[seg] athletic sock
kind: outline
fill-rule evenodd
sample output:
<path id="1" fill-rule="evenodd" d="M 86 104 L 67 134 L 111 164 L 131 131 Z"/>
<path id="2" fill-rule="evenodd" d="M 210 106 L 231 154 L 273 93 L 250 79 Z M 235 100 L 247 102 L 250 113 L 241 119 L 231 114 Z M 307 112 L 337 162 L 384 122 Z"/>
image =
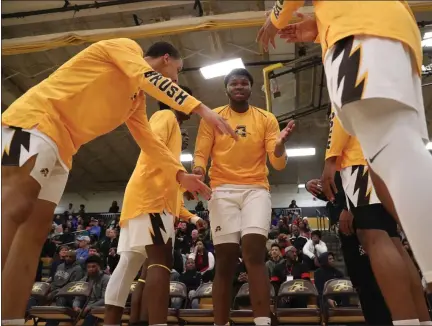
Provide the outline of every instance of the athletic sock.
<path id="1" fill-rule="evenodd" d="M 25 319 L 12 319 L 8 320 L 3 320 L 1 321 L 1 325 L 25 325 Z"/>
<path id="2" fill-rule="evenodd" d="M 420 321 L 420 325 L 432 325 L 432 321 Z"/>
<path id="3" fill-rule="evenodd" d="M 253 319 L 255 320 L 254 321 L 255 325 L 263 326 L 264 325 L 271 325 L 271 319 L 268 317 L 258 317 Z"/>
<path id="4" fill-rule="evenodd" d="M 393 325 L 420 325 L 419 319 L 413 319 L 409 320 L 403 320 L 393 321 Z"/>

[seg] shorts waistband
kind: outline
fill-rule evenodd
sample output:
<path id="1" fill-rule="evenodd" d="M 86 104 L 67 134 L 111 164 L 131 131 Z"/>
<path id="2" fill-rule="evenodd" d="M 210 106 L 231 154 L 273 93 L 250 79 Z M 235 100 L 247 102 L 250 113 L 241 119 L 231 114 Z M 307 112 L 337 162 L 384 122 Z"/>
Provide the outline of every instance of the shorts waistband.
<path id="1" fill-rule="evenodd" d="M 237 191 L 246 190 L 256 189 L 259 190 L 267 190 L 265 187 L 257 185 L 240 185 L 228 184 L 224 184 L 218 186 L 213 189 L 214 191 L 223 190 L 221 191 L 230 190 L 239 190 Z"/>

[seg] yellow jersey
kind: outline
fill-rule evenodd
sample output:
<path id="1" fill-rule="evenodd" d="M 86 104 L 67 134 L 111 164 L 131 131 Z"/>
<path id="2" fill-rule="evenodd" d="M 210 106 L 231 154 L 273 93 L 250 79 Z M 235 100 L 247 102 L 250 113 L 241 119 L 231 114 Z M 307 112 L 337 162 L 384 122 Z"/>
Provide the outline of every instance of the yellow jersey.
<path id="1" fill-rule="evenodd" d="M 421 68 L 423 60 L 423 56 L 421 44 L 421 36 L 414 16 L 407 2 L 402 0 L 378 1 L 359 1 L 343 0 L 339 1 L 321 0 L 314 0 L 313 3 L 315 11 L 315 16 L 319 33 L 318 38 L 321 44 L 324 58 L 328 48 L 332 47 L 336 42 L 346 37 L 353 35 L 368 35 L 386 38 L 394 39 L 404 43 L 411 49 L 420 76 L 422 72 Z M 279 30 L 287 26 L 296 10 L 304 5 L 304 1 L 292 0 L 278 0 L 275 5 L 272 11 L 271 18 L 272 22 Z"/>
<path id="2" fill-rule="evenodd" d="M 268 154 L 270 162 L 275 169 L 280 170 L 286 166 L 286 153 L 279 158 L 274 155 L 275 146 L 280 132 L 278 122 L 272 113 L 252 106 L 244 113 L 235 112 L 227 105 L 213 110 L 224 118 L 235 131 L 240 138 L 236 141 L 229 136 L 217 134 L 205 121 L 201 120 L 195 145 L 194 166 L 206 169 L 209 157 L 211 157 L 211 165 L 209 173 L 212 188 L 225 184 L 246 185 L 258 185 L 270 189 L 267 177 L 268 171 L 266 163 Z"/>
<path id="3" fill-rule="evenodd" d="M 154 213 L 159 213 L 165 210 L 172 214 L 175 217 L 180 217 L 188 221 L 194 215 L 188 211 L 183 206 L 183 192 L 178 184 L 174 182 L 168 183 L 161 182 L 161 177 L 165 172 L 159 164 L 155 164 L 147 154 L 141 151 L 136 166 L 128 183 L 125 192 L 120 220 L 121 225 L 123 221 L 137 217 L 143 214 Z M 180 158 L 182 142 L 181 133 L 179 125 L 175 115 L 171 110 L 164 110 L 156 112 L 151 118 L 150 121 L 151 128 L 155 135 L 164 143 L 174 156 L 180 163 Z"/>
<path id="4" fill-rule="evenodd" d="M 325 159 L 333 157 L 337 157 L 337 169 L 340 170 L 350 166 L 361 165 L 367 165 L 367 161 L 365 159 L 359 142 L 356 137 L 349 135 L 343 128 L 333 109 L 332 110 L 330 120 L 330 127 L 326 151 Z"/>
<path id="5" fill-rule="evenodd" d="M 180 170 L 184 170 L 183 166 L 178 162 L 161 142 L 154 137 L 149 126 L 144 105 L 137 106 L 137 95 L 142 91 L 177 110 L 188 114 L 201 103 L 183 90 L 169 79 L 154 71 L 144 59 L 141 47 L 133 40 L 123 38 L 101 41 L 93 44 L 69 60 L 43 81 L 29 90 L 12 104 L 2 115 L 2 124 L 27 129 L 36 128 L 54 141 L 58 148 L 60 158 L 70 170 L 72 163 L 72 157 L 82 145 L 115 129 L 125 122 L 141 149 L 150 154 L 149 158 L 166 171 L 164 178 L 170 178 Z"/>

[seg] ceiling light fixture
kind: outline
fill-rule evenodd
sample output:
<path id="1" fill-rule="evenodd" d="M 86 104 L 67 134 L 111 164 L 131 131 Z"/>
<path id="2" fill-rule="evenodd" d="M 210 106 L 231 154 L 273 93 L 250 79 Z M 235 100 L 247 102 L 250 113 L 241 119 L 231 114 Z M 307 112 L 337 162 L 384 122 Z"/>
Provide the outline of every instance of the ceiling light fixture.
<path id="1" fill-rule="evenodd" d="M 305 184 L 298 184 L 298 188 L 301 189 L 305 188 Z"/>
<path id="2" fill-rule="evenodd" d="M 192 162 L 193 160 L 193 158 L 192 154 L 181 154 L 180 158 L 181 162 Z"/>
<path id="3" fill-rule="evenodd" d="M 316 152 L 315 148 L 293 148 L 291 149 L 286 149 L 287 156 L 289 157 L 308 156 L 312 156 L 316 154 Z"/>
<path id="4" fill-rule="evenodd" d="M 426 146 L 426 147 L 428 150 L 432 150 L 432 142 L 429 142 Z"/>
<path id="5" fill-rule="evenodd" d="M 210 65 L 200 68 L 201 73 L 205 79 L 211 79 L 217 77 L 224 76 L 230 73 L 233 69 L 240 68 L 245 68 L 245 67 L 241 58 L 235 58 L 237 59 L 233 59 L 225 61 Z"/>

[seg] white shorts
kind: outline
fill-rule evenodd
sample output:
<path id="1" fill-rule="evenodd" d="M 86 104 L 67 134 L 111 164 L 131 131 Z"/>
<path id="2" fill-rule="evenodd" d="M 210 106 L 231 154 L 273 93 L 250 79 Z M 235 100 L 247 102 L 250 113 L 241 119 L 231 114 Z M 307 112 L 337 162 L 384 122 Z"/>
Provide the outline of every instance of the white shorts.
<path id="1" fill-rule="evenodd" d="M 36 129 L 32 129 L 28 130 L 14 127 L 2 126 L 2 166 L 23 166 L 31 157 L 36 156 L 35 165 L 30 174 L 41 186 L 38 198 L 47 201 L 58 204 L 63 194 L 68 178 L 69 170 L 59 157 L 57 145 L 47 136 Z"/>
<path id="2" fill-rule="evenodd" d="M 358 165 L 354 166 L 347 167 L 341 170 L 341 175 L 342 183 L 345 193 L 348 207 L 352 209 L 356 207 L 374 204 L 379 204 L 381 203 L 377 196 L 370 177 L 369 172 L 368 166 Z"/>
<path id="3" fill-rule="evenodd" d="M 410 49 L 400 42 L 395 40 L 364 35 L 346 37 L 339 41 L 327 51 L 324 61 L 328 89 L 331 102 L 344 128 L 352 135 L 358 137 L 364 152 L 368 159 L 372 157 L 391 140 L 390 126 L 401 123 L 406 124 L 412 124 L 413 129 L 417 130 L 425 142 L 428 138 L 420 77 Z M 405 114 L 397 114 L 398 110 L 406 113 L 406 110 L 414 112 L 414 118 L 407 120 Z M 364 117 L 352 111 L 366 112 Z M 354 105 L 359 110 L 350 110 Z"/>
<path id="4" fill-rule="evenodd" d="M 124 221 L 121 228 L 117 253 L 132 251 L 146 255 L 145 247 L 149 245 L 163 245 L 167 243 L 170 238 L 173 242 L 175 237 L 174 222 L 173 216 L 167 212 L 160 213 L 144 214 L 134 218 Z"/>
<path id="5" fill-rule="evenodd" d="M 246 234 L 261 234 L 267 238 L 270 227 L 271 219 L 271 200 L 269 190 L 255 186 L 239 185 L 224 185 L 213 189 L 211 200 L 208 203 L 213 242 L 216 245 L 223 243 L 239 243 L 241 238 Z"/>

